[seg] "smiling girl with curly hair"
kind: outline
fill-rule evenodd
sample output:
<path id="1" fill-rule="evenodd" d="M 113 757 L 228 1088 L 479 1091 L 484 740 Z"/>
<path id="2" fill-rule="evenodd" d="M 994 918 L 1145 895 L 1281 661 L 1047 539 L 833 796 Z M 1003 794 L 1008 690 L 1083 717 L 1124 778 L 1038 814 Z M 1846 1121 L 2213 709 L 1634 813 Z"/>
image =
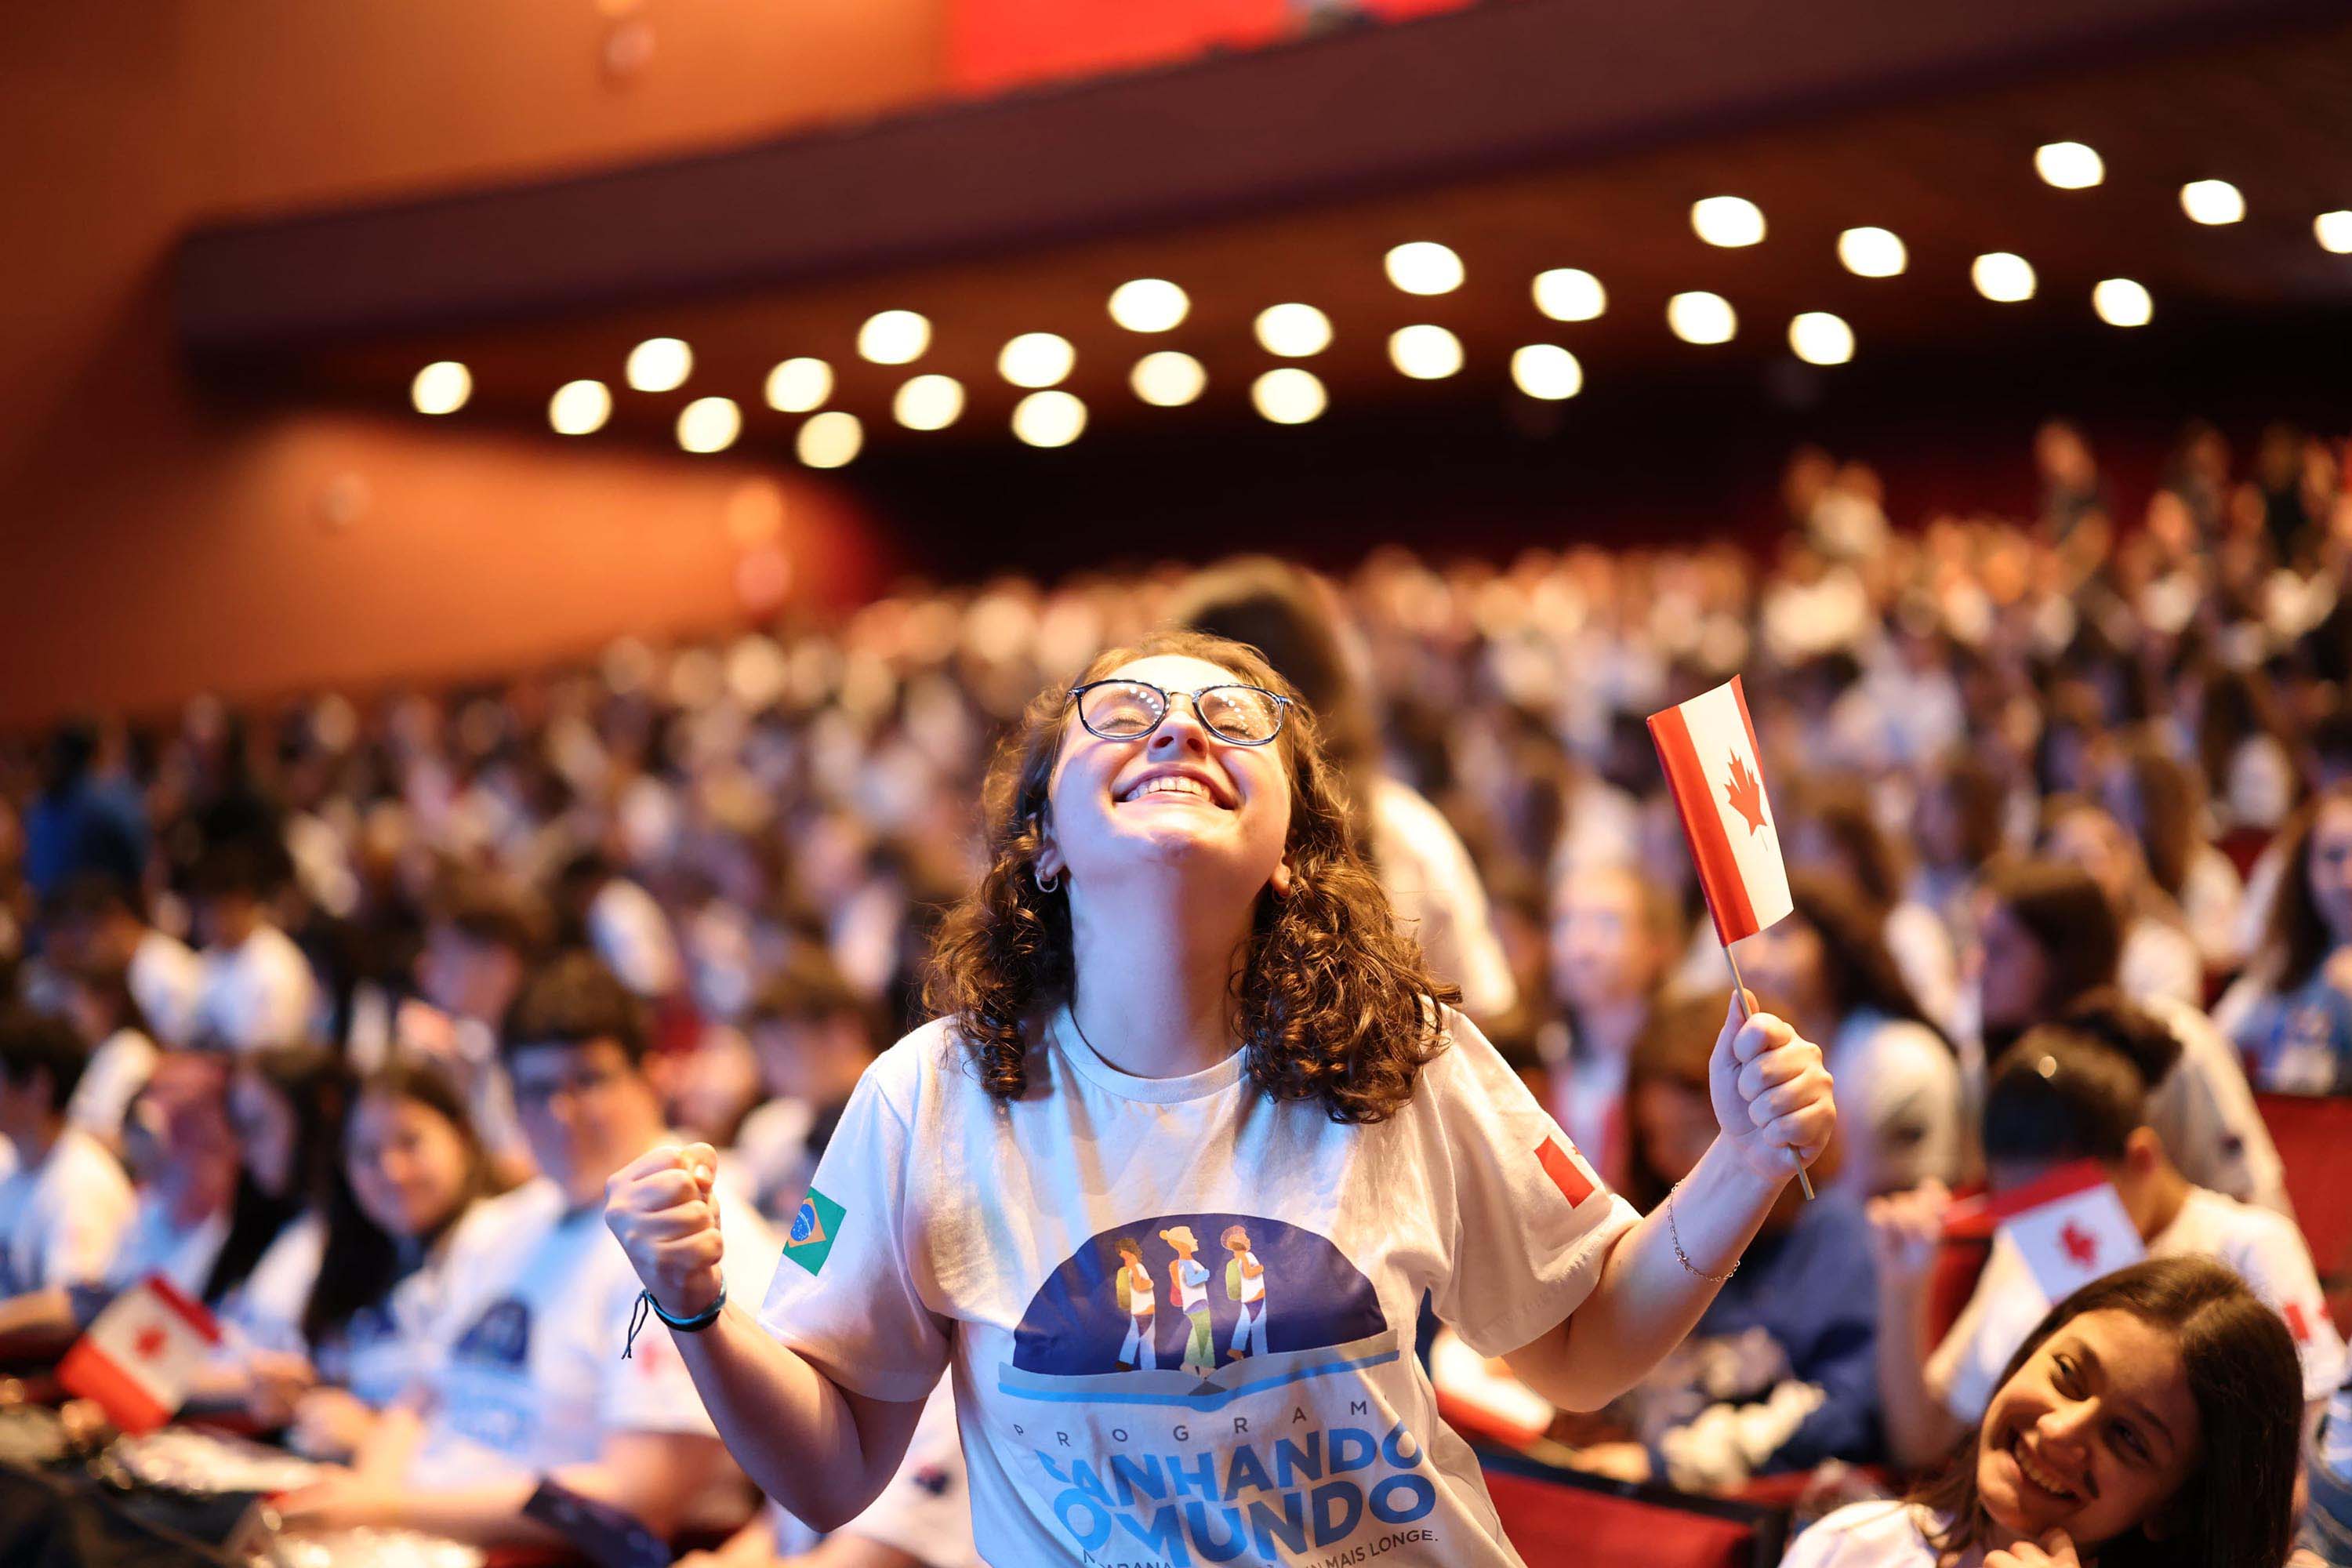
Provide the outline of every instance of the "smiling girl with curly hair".
<path id="1" fill-rule="evenodd" d="M 770 1495 L 820 1527 L 850 1516 L 889 1478 L 926 1392 L 952 1369 L 980 1551 L 993 1563 L 1289 1559 L 1409 1539 L 1416 1563 L 1516 1564 L 1469 1449 L 1443 1426 L 1412 1341 L 1420 1304 L 1565 1405 L 1592 1409 L 1631 1384 L 1688 1331 L 1796 1168 L 1827 1143 L 1834 1115 L 1819 1051 L 1776 1018 L 1727 1016 L 1711 1063 L 1710 1099 L 1723 1132 L 1661 1212 L 1645 1218 L 1600 1184 L 1541 1107 L 1429 975 L 1355 848 L 1343 799 L 1297 695 L 1250 648 L 1195 634 L 1165 634 L 1103 657 L 1034 702 L 998 753 L 983 799 L 987 865 L 979 888 L 942 928 L 932 1000 L 943 1014 L 878 1059 L 845 1111 L 758 1318 L 724 1310 L 706 1146 L 656 1151 L 614 1178 L 607 1212 L 733 1452 Z M 1236 1225 L 1284 1298 L 1239 1356 L 1198 1352 L 1235 1340 L 1242 1303 L 1211 1290 L 1168 1238 L 1221 1236 Z M 1128 1351 L 1135 1321 L 1118 1301 L 1118 1242 L 1134 1237 L 1178 1310 L 1156 1314 L 1154 1357 Z"/>

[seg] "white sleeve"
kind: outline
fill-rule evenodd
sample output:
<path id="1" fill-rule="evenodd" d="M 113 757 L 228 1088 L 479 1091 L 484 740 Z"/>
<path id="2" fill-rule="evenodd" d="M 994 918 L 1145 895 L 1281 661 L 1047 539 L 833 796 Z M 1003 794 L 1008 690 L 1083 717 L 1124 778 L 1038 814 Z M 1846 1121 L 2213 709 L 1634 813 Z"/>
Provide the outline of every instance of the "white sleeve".
<path id="1" fill-rule="evenodd" d="M 2182 1173 L 2194 1184 L 2294 1218 L 2282 1160 L 2258 1109 L 2238 1058 L 2219 1028 L 2194 1006 L 2171 1006 L 2154 1009 L 2182 1047 L 2179 1061 L 2148 1098 L 2147 1118 Z"/>
<path id="2" fill-rule="evenodd" d="M 1964 1149 L 1962 1088 L 1957 1058 L 1930 1030 L 1908 1021 L 1894 1021 L 1875 1029 L 1863 1046 L 1870 1059 L 1863 1074 L 1864 1098 L 1853 1108 L 1867 1136 L 1870 1153 L 1867 1195 L 1912 1189 L 1931 1177 L 1949 1184 L 1958 1178 Z"/>
<path id="3" fill-rule="evenodd" d="M 894 1401 L 920 1400 L 940 1380 L 950 1348 L 947 1323 L 927 1306 L 921 1287 L 924 1237 L 920 1216 L 909 1212 L 906 1184 L 914 1155 L 908 1116 L 885 1092 L 883 1079 L 909 1063 L 901 1047 L 869 1068 L 842 1114 L 782 1246 L 758 1321 L 780 1341 L 817 1363 L 838 1383 L 871 1397 Z M 928 1031 L 918 1038 L 925 1046 L 936 1037 Z"/>
<path id="4" fill-rule="evenodd" d="M 41 1239 L 41 1279 L 48 1286 L 74 1286 L 102 1281 L 133 1216 L 136 1205 L 130 1184 L 119 1171 L 100 1168 L 91 1171 L 89 1180 L 75 1183 L 58 1211 L 47 1216 L 46 1234 Z M 96 1150 L 100 1158 L 110 1163 L 113 1156 Z"/>
<path id="5" fill-rule="evenodd" d="M 1519 1348 L 1568 1318 L 1589 1296 L 1614 1244 L 1640 1218 L 1635 1209 L 1606 1187 L 1483 1034 L 1458 1012 L 1448 1012 L 1445 1021 L 1452 1043 L 1423 1072 L 1407 1116 L 1433 1118 L 1436 1168 L 1431 1174 L 1441 1226 L 1450 1229 L 1451 1272 L 1434 1294 L 1434 1310 L 1474 1351 L 1491 1357 Z"/>
<path id="6" fill-rule="evenodd" d="M 130 1102 L 151 1078 L 159 1054 L 155 1045 L 138 1030 L 125 1028 L 110 1035 L 93 1055 L 65 1110 L 68 1121 L 110 1145 L 120 1139 Z"/>
<path id="7" fill-rule="evenodd" d="M 2303 1369 L 2305 1399 L 2309 1402 L 2326 1399 L 2345 1378 L 2346 1347 L 2330 1319 L 2307 1246 L 2294 1224 L 2266 1210 L 2245 1206 L 2240 1210 L 2244 1228 L 2227 1244 L 2225 1259 L 2257 1294 L 2279 1311 L 2287 1323 Z"/>
<path id="8" fill-rule="evenodd" d="M 272 1240 L 245 1281 L 232 1294 L 221 1311 L 256 1348 L 298 1352 L 306 1349 L 300 1327 L 322 1264 L 326 1235 L 325 1220 L 312 1210 L 288 1223 Z"/>

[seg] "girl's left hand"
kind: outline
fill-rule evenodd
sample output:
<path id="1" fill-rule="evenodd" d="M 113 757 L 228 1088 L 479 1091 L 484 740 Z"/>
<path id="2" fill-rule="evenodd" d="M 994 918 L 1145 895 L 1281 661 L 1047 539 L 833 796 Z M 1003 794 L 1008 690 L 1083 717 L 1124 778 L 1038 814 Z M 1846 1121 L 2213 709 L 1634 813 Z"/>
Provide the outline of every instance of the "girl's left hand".
<path id="1" fill-rule="evenodd" d="M 2020 1542 L 2008 1549 L 1989 1552 L 1982 1568 L 2081 1568 L 2081 1560 L 2069 1538 L 2063 1530 L 2053 1529 L 2043 1535 L 2038 1542 Z"/>
<path id="2" fill-rule="evenodd" d="M 1809 1167 L 1824 1152 L 1836 1124 L 1832 1081 L 1818 1047 L 1800 1037 L 1788 1023 L 1771 1015 L 1753 1012 L 1753 993 L 1745 994 L 1750 1015 L 1741 1022 L 1739 997 L 1732 998 L 1709 1065 L 1711 1102 L 1722 1132 L 1758 1174 L 1770 1180 L 1786 1181 L 1801 1163 Z"/>

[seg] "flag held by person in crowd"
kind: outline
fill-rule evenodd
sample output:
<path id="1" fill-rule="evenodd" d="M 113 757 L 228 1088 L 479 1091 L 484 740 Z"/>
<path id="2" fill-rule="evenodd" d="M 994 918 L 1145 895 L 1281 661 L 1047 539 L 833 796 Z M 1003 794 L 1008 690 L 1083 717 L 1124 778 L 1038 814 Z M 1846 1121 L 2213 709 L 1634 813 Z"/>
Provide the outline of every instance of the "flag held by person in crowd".
<path id="1" fill-rule="evenodd" d="M 69 1350 L 58 1369 L 58 1381 L 68 1393 L 98 1401 L 116 1426 L 131 1435 L 155 1430 L 168 1422 L 184 1401 L 199 1367 L 222 1337 L 212 1313 L 158 1274 L 116 1296 Z"/>
<path id="2" fill-rule="evenodd" d="M 1757 740 L 1738 676 L 1725 684 L 1650 717 L 1648 723 L 1690 846 L 1702 889 L 1720 940 L 1725 946 L 1769 926 L 1790 912 L 1792 905 L 1777 832 L 1764 784 Z"/>
<path id="3" fill-rule="evenodd" d="M 2073 1163 L 1994 1202 L 1988 1207 L 2000 1237 L 2016 1247 L 2049 1303 L 2062 1300 L 2078 1288 L 2146 1257 L 2145 1244 L 2104 1169 L 2092 1160 Z"/>

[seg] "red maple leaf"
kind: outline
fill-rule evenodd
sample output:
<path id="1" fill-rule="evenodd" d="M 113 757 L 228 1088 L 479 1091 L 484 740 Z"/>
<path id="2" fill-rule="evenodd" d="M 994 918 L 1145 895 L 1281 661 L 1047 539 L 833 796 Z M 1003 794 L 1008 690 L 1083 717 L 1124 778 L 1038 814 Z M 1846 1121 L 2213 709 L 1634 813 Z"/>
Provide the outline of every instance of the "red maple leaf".
<path id="1" fill-rule="evenodd" d="M 2075 1222 L 2069 1220 L 2063 1228 L 2059 1237 L 2062 1247 L 2071 1259 L 2086 1268 L 2094 1265 L 2097 1256 L 2097 1243 L 2094 1237 L 2081 1228 Z"/>
<path id="2" fill-rule="evenodd" d="M 1751 835 L 1765 826 L 1765 805 L 1761 784 L 1746 767 L 1744 759 L 1735 752 L 1731 757 L 1730 775 L 1726 786 L 1728 803 L 1748 825 Z"/>
<path id="3" fill-rule="evenodd" d="M 161 1328 L 151 1325 L 142 1330 L 133 1340 L 131 1349 L 141 1360 L 152 1360 L 160 1355 L 166 1344 L 167 1337 Z"/>

